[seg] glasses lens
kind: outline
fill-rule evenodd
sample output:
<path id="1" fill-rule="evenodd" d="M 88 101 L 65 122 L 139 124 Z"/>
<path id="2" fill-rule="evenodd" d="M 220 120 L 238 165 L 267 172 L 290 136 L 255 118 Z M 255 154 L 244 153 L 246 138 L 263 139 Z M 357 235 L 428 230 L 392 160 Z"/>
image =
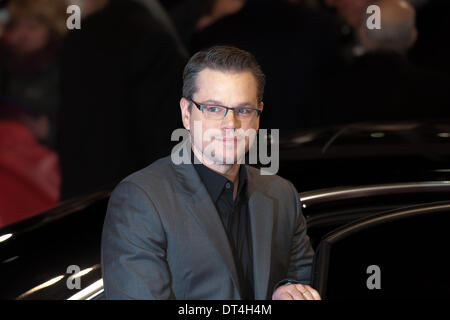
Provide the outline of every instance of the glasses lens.
<path id="1" fill-rule="evenodd" d="M 241 119 L 244 120 L 248 120 L 252 119 L 256 116 L 257 112 L 256 110 L 247 108 L 238 108 L 236 111 L 237 116 Z"/>
<path id="2" fill-rule="evenodd" d="M 227 108 L 220 106 L 208 106 L 204 105 L 202 110 L 204 115 L 206 119 L 220 120 L 224 119 Z M 238 109 L 234 109 L 236 117 L 243 121 L 249 121 L 255 118 L 257 114 L 257 110 L 248 108 L 236 108 Z"/>
<path id="3" fill-rule="evenodd" d="M 223 119 L 226 111 L 226 108 L 218 106 L 204 106 L 203 108 L 203 112 L 206 118 L 209 119 Z"/>

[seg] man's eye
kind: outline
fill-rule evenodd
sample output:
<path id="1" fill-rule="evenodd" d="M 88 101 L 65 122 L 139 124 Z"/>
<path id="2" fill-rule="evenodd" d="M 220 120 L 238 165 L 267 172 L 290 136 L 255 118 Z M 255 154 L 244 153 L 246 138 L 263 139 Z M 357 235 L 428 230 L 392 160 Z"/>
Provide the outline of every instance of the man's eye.
<path id="1" fill-rule="evenodd" d="M 206 108 L 208 112 L 217 113 L 218 113 L 222 112 L 222 108 L 213 106 L 207 106 Z"/>
<path id="2" fill-rule="evenodd" d="M 249 110 L 245 108 L 242 108 L 238 109 L 239 114 L 245 115 L 250 113 L 250 110 Z"/>

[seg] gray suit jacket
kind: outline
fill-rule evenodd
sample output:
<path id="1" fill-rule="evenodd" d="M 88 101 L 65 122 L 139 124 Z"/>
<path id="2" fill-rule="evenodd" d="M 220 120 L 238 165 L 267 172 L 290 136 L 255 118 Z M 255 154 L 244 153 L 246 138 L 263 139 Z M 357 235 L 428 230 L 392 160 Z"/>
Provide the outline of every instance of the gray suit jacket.
<path id="1" fill-rule="evenodd" d="M 206 189 L 193 166 L 189 164 L 174 165 L 169 157 L 165 157 L 124 179 L 114 190 L 109 201 L 102 237 L 102 269 L 106 299 L 240 299 L 238 277 L 228 239 L 218 213 Z M 253 252 L 255 299 L 270 299 L 277 283 L 285 279 L 292 279 L 309 284 L 313 252 L 306 231 L 306 224 L 295 187 L 288 181 L 277 176 L 264 176 L 256 169 L 246 165 L 248 179 L 249 211 Z"/>

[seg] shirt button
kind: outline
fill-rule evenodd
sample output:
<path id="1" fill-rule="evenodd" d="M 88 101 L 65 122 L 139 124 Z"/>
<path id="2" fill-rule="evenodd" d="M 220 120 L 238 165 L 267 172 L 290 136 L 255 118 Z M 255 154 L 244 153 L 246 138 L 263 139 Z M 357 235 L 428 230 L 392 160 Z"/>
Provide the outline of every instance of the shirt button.
<path id="1" fill-rule="evenodd" d="M 230 183 L 226 183 L 226 188 L 229 189 L 230 189 L 231 186 Z"/>

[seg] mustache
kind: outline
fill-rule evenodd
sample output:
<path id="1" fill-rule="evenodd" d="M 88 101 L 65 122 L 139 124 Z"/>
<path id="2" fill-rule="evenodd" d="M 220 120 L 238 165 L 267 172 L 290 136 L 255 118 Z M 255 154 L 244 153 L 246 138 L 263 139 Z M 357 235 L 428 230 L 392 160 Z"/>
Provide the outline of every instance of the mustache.
<path id="1" fill-rule="evenodd" d="M 211 139 L 220 139 L 218 140 L 225 139 L 235 139 L 240 140 L 244 139 L 250 135 L 243 130 L 229 130 L 225 131 L 218 129 L 209 129 L 204 132 L 204 137 Z"/>
<path id="2" fill-rule="evenodd" d="M 235 134 L 231 135 L 215 135 L 207 137 L 212 141 L 217 140 L 234 140 L 241 141 L 245 139 L 247 137 L 244 135 L 238 135 Z"/>

